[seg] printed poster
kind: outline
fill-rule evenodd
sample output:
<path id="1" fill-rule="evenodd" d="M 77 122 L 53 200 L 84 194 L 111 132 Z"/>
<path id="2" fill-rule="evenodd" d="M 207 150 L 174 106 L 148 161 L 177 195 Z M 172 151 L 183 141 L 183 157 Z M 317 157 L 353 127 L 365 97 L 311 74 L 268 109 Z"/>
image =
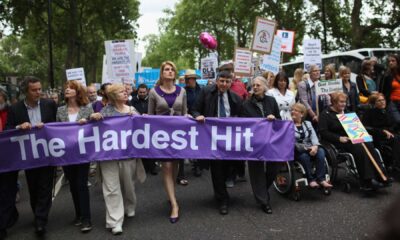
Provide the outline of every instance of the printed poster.
<path id="1" fill-rule="evenodd" d="M 255 23 L 253 34 L 253 39 L 251 45 L 251 51 L 259 52 L 260 53 L 265 54 L 269 54 L 271 51 L 277 23 L 274 21 L 269 20 L 259 17 L 257 17 Z"/>

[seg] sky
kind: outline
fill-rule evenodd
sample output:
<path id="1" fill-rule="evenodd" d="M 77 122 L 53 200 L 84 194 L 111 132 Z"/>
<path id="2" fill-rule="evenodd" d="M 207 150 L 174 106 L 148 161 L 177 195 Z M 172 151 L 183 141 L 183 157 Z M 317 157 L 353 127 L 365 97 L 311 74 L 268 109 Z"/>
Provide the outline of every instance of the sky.
<path id="1" fill-rule="evenodd" d="M 139 43 L 138 41 L 137 51 L 145 54 L 145 42 L 142 41 L 143 37 L 149 34 L 159 34 L 158 27 L 158 19 L 164 16 L 163 9 L 168 8 L 173 8 L 174 6 L 179 0 L 140 0 L 139 13 L 140 11 L 141 16 L 138 20 L 139 27 L 138 30 Z"/>

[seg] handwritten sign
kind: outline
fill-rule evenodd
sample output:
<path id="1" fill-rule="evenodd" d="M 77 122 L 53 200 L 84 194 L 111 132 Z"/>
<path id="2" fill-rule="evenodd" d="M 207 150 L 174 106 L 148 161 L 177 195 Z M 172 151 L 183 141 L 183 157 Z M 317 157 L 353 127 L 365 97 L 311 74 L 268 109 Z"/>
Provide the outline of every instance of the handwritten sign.
<path id="1" fill-rule="evenodd" d="M 343 88 L 342 81 L 341 79 L 333 79 L 335 80 L 317 81 L 315 91 L 316 89 L 316 95 L 321 95 L 330 94 L 334 92 L 343 92 Z"/>
<path id="2" fill-rule="evenodd" d="M 257 17 L 255 22 L 253 34 L 253 38 L 250 50 L 264 54 L 269 54 L 271 51 L 277 23 L 274 21 L 269 20 L 259 17 Z"/>
<path id="3" fill-rule="evenodd" d="M 279 67 L 281 58 L 281 39 L 279 36 L 275 36 L 274 40 L 271 54 L 267 55 L 264 55 L 263 59 L 263 63 L 261 64 L 260 68 L 266 71 L 268 71 L 272 72 L 276 75 L 279 71 Z"/>
<path id="4" fill-rule="evenodd" d="M 366 142 L 371 142 L 373 141 L 372 137 L 367 131 L 364 127 L 356 113 L 349 113 L 345 114 L 337 114 L 337 116 L 341 124 L 345 130 L 352 143 L 354 144 Z"/>
<path id="5" fill-rule="evenodd" d="M 79 82 L 84 86 L 86 86 L 86 81 L 85 77 L 84 70 L 83 68 L 75 68 L 73 69 L 67 69 L 66 72 L 67 79 L 68 81 L 75 80 Z"/>
<path id="6" fill-rule="evenodd" d="M 293 53 L 295 36 L 295 32 L 294 31 L 284 30 L 277 30 L 277 34 L 275 34 L 281 38 L 281 52 L 288 53 Z"/>
<path id="7" fill-rule="evenodd" d="M 245 75 L 247 76 L 251 74 L 252 62 L 252 53 L 249 49 L 243 48 L 236 48 L 235 50 L 234 63 L 234 71 L 236 75 L 240 75 L 244 76 Z"/>
<path id="8" fill-rule="evenodd" d="M 313 65 L 317 65 L 321 70 L 322 68 L 321 43 L 320 39 L 307 39 L 303 41 L 303 45 L 304 63 L 304 69 L 305 71 L 309 71 L 310 66 Z"/>
<path id="9" fill-rule="evenodd" d="M 108 82 L 133 83 L 134 81 L 134 77 L 136 64 L 135 59 L 134 44 L 133 40 L 116 40 L 114 41 L 107 41 L 105 42 L 107 61 L 106 60 L 107 69 Z"/>

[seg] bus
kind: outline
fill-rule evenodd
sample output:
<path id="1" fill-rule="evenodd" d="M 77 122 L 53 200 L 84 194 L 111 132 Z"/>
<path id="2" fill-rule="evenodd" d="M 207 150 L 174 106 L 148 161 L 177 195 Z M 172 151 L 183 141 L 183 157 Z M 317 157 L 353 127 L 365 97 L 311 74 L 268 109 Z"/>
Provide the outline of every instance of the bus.
<path id="1" fill-rule="evenodd" d="M 355 82 L 356 76 L 360 72 L 361 68 L 361 64 L 363 60 L 368 59 L 374 56 L 378 59 L 378 64 L 381 64 L 386 67 L 387 65 L 387 58 L 389 54 L 395 54 L 400 55 L 400 49 L 390 48 L 364 48 L 343 52 L 339 52 L 331 53 L 326 55 L 322 55 L 322 63 L 323 67 L 329 64 L 335 64 L 336 69 L 343 65 L 349 67 L 351 71 L 351 80 Z M 303 69 L 304 65 L 302 57 L 300 59 L 292 62 L 286 63 L 281 64 L 281 67 L 285 72 L 288 76 L 292 78 L 296 69 L 299 68 Z"/>

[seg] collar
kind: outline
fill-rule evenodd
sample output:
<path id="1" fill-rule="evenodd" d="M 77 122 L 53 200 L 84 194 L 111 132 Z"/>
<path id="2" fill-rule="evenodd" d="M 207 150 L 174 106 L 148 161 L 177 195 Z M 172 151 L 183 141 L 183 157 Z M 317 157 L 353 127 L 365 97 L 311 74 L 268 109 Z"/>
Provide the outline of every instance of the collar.
<path id="1" fill-rule="evenodd" d="M 40 103 L 40 100 L 38 100 L 37 105 L 36 107 L 32 107 L 27 104 L 26 99 L 23 100 L 25 101 L 23 101 L 26 108 L 29 109 L 33 109 L 37 107 L 39 107 Z"/>
<path id="2" fill-rule="evenodd" d="M 307 80 L 310 87 L 311 88 L 316 84 L 309 78 Z"/>

